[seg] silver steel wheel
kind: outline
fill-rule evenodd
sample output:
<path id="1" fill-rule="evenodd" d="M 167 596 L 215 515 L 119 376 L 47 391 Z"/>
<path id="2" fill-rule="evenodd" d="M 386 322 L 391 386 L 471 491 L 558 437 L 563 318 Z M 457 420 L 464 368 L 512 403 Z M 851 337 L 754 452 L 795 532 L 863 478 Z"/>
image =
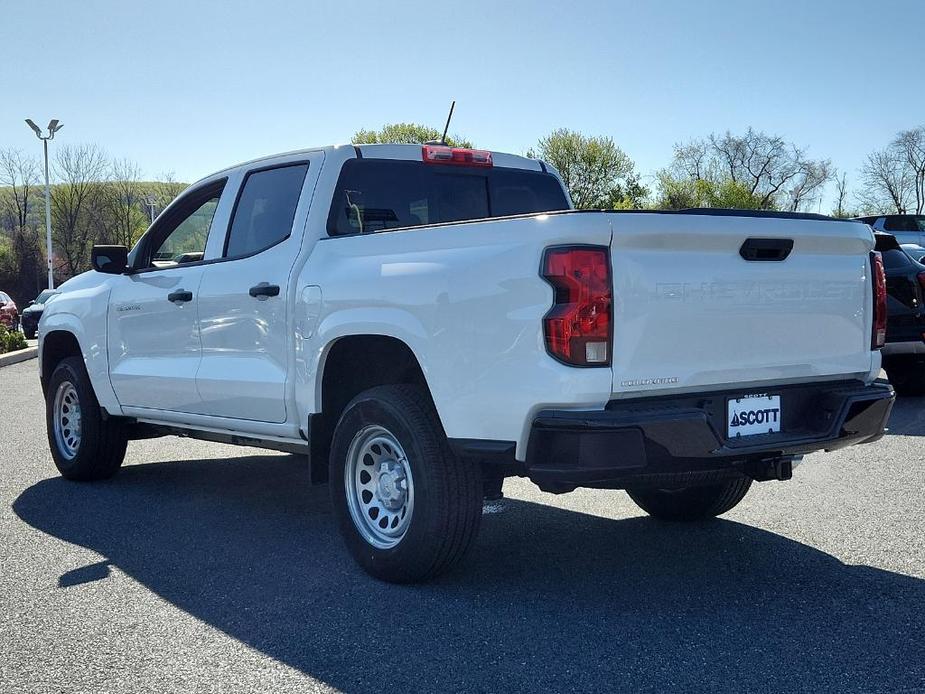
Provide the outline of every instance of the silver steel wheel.
<path id="1" fill-rule="evenodd" d="M 78 394 L 73 384 L 67 380 L 59 385 L 55 396 L 53 417 L 55 438 L 58 449 L 62 456 L 69 460 L 74 458 L 78 452 L 81 440 L 81 412 Z"/>
<path id="2" fill-rule="evenodd" d="M 414 501 L 414 486 L 409 462 L 399 442 L 387 429 L 377 425 L 372 425 L 364 428 L 355 435 L 348 450 L 345 468 L 345 486 L 348 508 L 354 525 L 367 542 L 380 549 L 388 549 L 397 545 L 403 538 L 410 524 Z"/>

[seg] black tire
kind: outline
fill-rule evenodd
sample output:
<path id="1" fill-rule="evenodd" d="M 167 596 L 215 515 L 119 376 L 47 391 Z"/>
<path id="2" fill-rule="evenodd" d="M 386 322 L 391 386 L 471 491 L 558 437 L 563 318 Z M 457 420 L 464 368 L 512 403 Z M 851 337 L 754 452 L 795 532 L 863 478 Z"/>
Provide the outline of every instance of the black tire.
<path id="1" fill-rule="evenodd" d="M 406 385 L 389 385 L 372 388 L 355 397 L 345 408 L 334 432 L 329 463 L 330 490 L 334 512 L 342 535 L 353 558 L 368 573 L 378 579 L 395 583 L 412 583 L 431 579 L 449 570 L 463 559 L 477 535 L 481 518 L 483 492 L 480 469 L 477 465 L 456 459 L 450 450 L 444 432 L 426 392 L 417 387 Z M 401 446 L 411 474 L 413 503 L 404 533 L 393 547 L 378 547 L 364 536 L 353 517 L 348 499 L 348 484 L 345 478 L 350 467 L 351 446 L 371 429 L 384 429 Z"/>
<path id="2" fill-rule="evenodd" d="M 925 395 L 925 360 L 913 357 L 890 359 L 884 366 L 889 380 L 897 394 L 903 396 L 920 396 Z"/>
<path id="3" fill-rule="evenodd" d="M 28 329 L 23 326 L 23 332 L 26 339 L 30 340 L 35 339 L 36 335 L 36 329 Z"/>
<path id="4" fill-rule="evenodd" d="M 69 480 L 90 481 L 110 478 L 116 473 L 124 459 L 127 443 L 127 433 L 123 424 L 116 420 L 104 418 L 81 358 L 70 357 L 61 361 L 55 368 L 49 381 L 46 393 L 46 422 L 49 444 L 54 462 L 61 475 Z M 68 451 L 59 442 L 55 432 L 56 400 L 60 389 L 67 383 L 72 384 L 79 405 L 80 423 L 80 435 L 74 451 Z"/>
<path id="5" fill-rule="evenodd" d="M 701 520 L 721 515 L 734 507 L 744 498 L 752 483 L 751 478 L 743 477 L 715 484 L 672 489 L 643 488 L 627 489 L 627 493 L 636 504 L 650 515 L 663 520 L 676 521 L 688 521 Z"/>

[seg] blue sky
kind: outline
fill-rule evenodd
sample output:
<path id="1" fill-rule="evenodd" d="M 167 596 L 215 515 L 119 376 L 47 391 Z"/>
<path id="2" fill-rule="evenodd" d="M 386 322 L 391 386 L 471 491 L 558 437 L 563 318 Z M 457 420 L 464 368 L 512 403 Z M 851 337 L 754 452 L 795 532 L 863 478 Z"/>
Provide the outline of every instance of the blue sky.
<path id="1" fill-rule="evenodd" d="M 925 0 L 833 0 L 606 2 L 348 2 L 244 2 L 91 0 L 29 3 L 5 0 L 0 11 L 0 45 L 4 59 L 0 74 L 0 147 L 39 148 L 22 119 L 60 118 L 65 125 L 55 142 L 98 142 L 110 155 L 135 159 L 148 177 L 169 171 L 187 182 L 237 161 L 299 147 L 348 141 L 354 130 L 402 120 L 441 125 L 451 98 L 458 100 L 452 130 L 489 149 L 523 152 L 556 126 L 610 136 L 633 158 L 644 177 L 670 161 L 673 143 L 727 129 L 739 132 L 749 126 L 784 136 L 847 171 L 851 180 L 868 151 L 885 145 L 898 130 L 924 124 Z"/>

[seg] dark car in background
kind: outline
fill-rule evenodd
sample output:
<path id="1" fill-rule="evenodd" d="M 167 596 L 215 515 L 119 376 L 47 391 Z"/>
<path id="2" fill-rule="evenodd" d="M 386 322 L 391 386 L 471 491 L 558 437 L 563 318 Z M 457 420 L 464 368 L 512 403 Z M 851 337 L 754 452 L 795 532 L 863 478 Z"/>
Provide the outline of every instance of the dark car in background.
<path id="1" fill-rule="evenodd" d="M 903 249 L 893 235 L 875 232 L 877 250 L 883 256 L 887 285 L 887 313 L 888 317 L 886 343 L 881 351 L 883 366 L 897 394 L 902 395 L 925 395 L 925 265 L 918 262 Z"/>
<path id="2" fill-rule="evenodd" d="M 4 292 L 0 291 L 0 324 L 10 330 L 18 330 L 19 326 L 19 315 L 17 306 L 10 296 Z"/>
<path id="3" fill-rule="evenodd" d="M 33 339 L 36 337 L 39 321 L 42 315 L 46 302 L 52 297 L 58 294 L 58 290 L 46 289 L 41 292 L 35 300 L 30 302 L 27 307 L 21 312 L 21 321 L 22 329 L 27 339 Z"/>

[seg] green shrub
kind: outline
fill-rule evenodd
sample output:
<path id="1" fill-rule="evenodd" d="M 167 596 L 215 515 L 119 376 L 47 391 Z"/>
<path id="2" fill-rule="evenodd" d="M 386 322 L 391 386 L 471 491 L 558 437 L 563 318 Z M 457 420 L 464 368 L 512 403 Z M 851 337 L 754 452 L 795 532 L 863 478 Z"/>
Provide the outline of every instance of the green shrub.
<path id="1" fill-rule="evenodd" d="M 27 347 L 26 341 L 22 333 L 18 331 L 9 331 L 5 326 L 0 326 L 0 353 L 4 353 L 23 349 Z"/>

